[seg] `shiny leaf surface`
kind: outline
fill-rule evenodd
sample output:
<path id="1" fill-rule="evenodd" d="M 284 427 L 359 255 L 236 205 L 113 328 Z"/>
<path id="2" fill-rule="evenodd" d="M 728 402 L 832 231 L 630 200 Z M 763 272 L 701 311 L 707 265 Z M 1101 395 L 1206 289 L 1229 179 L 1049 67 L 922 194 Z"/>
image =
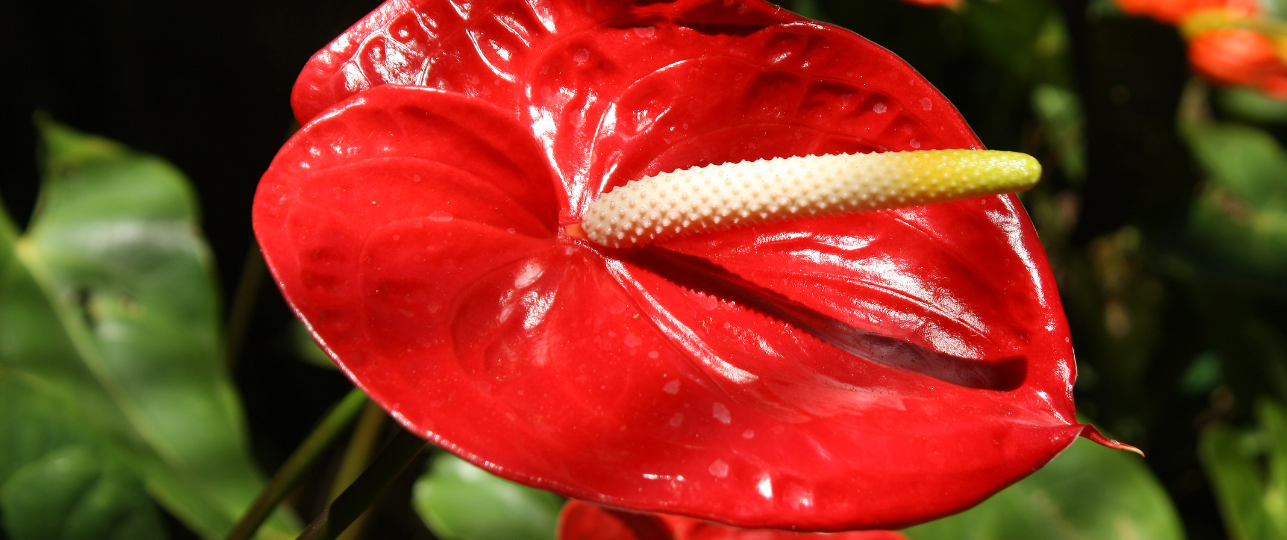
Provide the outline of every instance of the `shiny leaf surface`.
<path id="1" fill-rule="evenodd" d="M 1059 299 L 1036 235 L 1014 196 L 997 196 L 911 209 L 778 223 L 678 239 L 631 252 L 601 249 L 564 232 L 600 193 L 645 175 L 703 164 L 815 153 L 981 147 L 949 102 L 900 59 L 852 33 L 803 19 L 762 2 L 470 2 L 387 2 L 311 60 L 294 89 L 293 102 L 304 128 L 284 147 L 259 185 L 255 229 L 278 284 L 324 348 L 362 388 L 414 431 L 501 476 L 573 497 L 639 510 L 680 514 L 742 526 L 829 530 L 906 525 L 963 509 L 1037 469 L 1080 434 L 1070 397 L 1075 370 Z"/>
<path id="2" fill-rule="evenodd" d="M 73 396 L 79 424 L 93 427 L 90 437 L 97 443 L 117 449 L 159 503 L 205 537 L 220 537 L 255 496 L 262 482 L 246 450 L 240 407 L 231 384 L 221 368 L 216 298 L 207 248 L 197 232 L 194 199 L 183 175 L 161 160 L 131 152 L 114 143 L 47 122 L 41 125 L 47 154 L 40 204 L 29 228 L 21 237 L 5 215 L 0 217 L 0 371 L 41 383 L 57 395 Z M 263 535 L 289 535 L 295 528 L 281 515 Z M 0 470 L 22 466 L 36 455 L 18 451 Z M 26 435 L 37 441 L 47 436 L 37 430 Z"/>

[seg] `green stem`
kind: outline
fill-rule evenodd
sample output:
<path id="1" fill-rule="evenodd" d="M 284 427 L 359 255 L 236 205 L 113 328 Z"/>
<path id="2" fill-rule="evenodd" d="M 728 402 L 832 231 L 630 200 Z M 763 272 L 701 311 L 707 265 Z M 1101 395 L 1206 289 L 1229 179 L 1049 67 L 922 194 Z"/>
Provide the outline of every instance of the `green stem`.
<path id="1" fill-rule="evenodd" d="M 256 500 L 229 534 L 225 540 L 246 540 L 252 538 L 262 524 L 277 506 L 298 484 L 305 474 L 325 452 L 336 438 L 349 426 L 368 401 L 362 390 L 354 389 L 336 405 L 291 455 L 265 487 Z"/>
<path id="2" fill-rule="evenodd" d="M 244 264 L 230 312 L 224 336 L 225 366 L 227 373 L 233 374 L 239 359 L 240 352 L 249 324 L 254 312 L 254 307 L 267 270 L 262 253 L 257 243 L 252 240 Z"/>
<path id="3" fill-rule="evenodd" d="M 334 501 L 363 471 L 370 463 L 385 426 L 388 415 L 378 404 L 370 401 L 358 421 L 332 485 L 330 501 Z M 357 540 L 361 535 L 372 513 L 368 510 L 353 522 L 344 533 L 339 536 L 337 540 Z"/>
<path id="4" fill-rule="evenodd" d="M 370 465 L 372 456 L 378 448 L 387 414 L 377 403 L 369 402 L 364 409 L 355 426 L 347 448 L 334 478 L 328 503 L 333 501 Z"/>
<path id="5" fill-rule="evenodd" d="M 405 430 L 399 430 L 398 434 L 385 447 L 366 470 L 330 505 L 313 521 L 297 540 L 334 540 L 378 498 L 388 486 L 427 445 L 426 441 Z"/>

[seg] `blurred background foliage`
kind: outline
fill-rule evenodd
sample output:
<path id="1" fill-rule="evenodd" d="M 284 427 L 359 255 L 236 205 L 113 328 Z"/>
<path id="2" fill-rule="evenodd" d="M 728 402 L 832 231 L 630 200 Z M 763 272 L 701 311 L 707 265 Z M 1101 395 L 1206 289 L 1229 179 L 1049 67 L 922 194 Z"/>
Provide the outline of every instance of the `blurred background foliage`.
<path id="1" fill-rule="evenodd" d="M 352 387 L 310 343 L 266 276 L 251 237 L 250 210 L 256 181 L 294 126 L 287 97 L 306 58 L 379 3 L 375 0 L 289 0 L 180 3 L 155 0 L 16 0 L 0 4 L 7 84 L 0 85 L 0 195 L 0 538 L 219 538 L 321 417 Z M 886 0 L 784 0 L 787 8 L 855 31 L 901 55 L 953 101 L 989 148 L 1028 152 L 1042 160 L 1047 176 L 1023 198 L 1049 254 L 1073 332 L 1080 374 L 1076 389 L 1079 411 L 1114 436 L 1145 450 L 1147 460 L 1080 442 L 1034 476 L 966 513 L 906 531 L 914 540 L 1042 538 L 1185 538 L 1287 539 L 1287 220 L 1287 109 L 1280 1 L 965 0 L 944 8 Z M 552 539 L 559 498 L 495 478 L 439 451 L 419 457 L 346 538 Z M 369 406 L 260 534 L 289 536 L 339 493 L 397 428 Z M 92 232 L 130 226 L 148 231 L 142 244 Z M 44 121 L 32 124 L 37 110 L 64 124 L 123 143 L 136 151 Z M 161 369 L 146 363 L 162 356 L 183 358 L 183 364 Z M 143 332 L 171 337 L 156 346 L 130 339 Z M 165 317 L 139 317 L 139 302 L 162 311 Z M 183 408 L 165 406 L 178 394 Z"/>

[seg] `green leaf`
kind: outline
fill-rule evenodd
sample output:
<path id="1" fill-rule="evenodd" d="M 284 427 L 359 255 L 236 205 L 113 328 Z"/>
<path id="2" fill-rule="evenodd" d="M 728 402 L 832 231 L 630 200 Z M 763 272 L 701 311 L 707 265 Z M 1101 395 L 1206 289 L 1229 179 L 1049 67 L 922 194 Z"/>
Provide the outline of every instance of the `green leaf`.
<path id="1" fill-rule="evenodd" d="M 1287 154 L 1272 135 L 1262 130 L 1243 125 L 1214 123 L 1198 120 L 1189 120 L 1183 131 L 1198 161 L 1209 174 L 1209 179 L 1193 209 L 1189 222 L 1196 236 L 1213 249 L 1233 258 L 1237 262 L 1265 272 L 1287 271 Z"/>
<path id="2" fill-rule="evenodd" d="M 1280 124 L 1287 123 L 1287 101 L 1272 98 L 1255 89 L 1243 87 L 1236 87 L 1218 91 L 1216 95 L 1218 104 L 1223 111 L 1246 120 L 1271 124 Z"/>
<path id="3" fill-rule="evenodd" d="M 1189 142 L 1199 162 L 1215 181 L 1239 198 L 1256 201 L 1258 206 L 1279 209 L 1287 208 L 1287 155 L 1274 137 L 1266 131 L 1245 125 L 1209 123 L 1197 125 L 1188 129 Z"/>
<path id="4" fill-rule="evenodd" d="M 27 234 L 19 237 L 7 216 L 0 215 L 0 366 L 74 396 L 78 411 L 104 445 L 117 446 L 133 470 L 143 478 L 150 494 L 187 525 L 207 539 L 222 537 L 257 494 L 263 481 L 249 456 L 239 402 L 229 378 L 222 370 L 217 298 L 208 249 L 199 234 L 193 192 L 180 172 L 158 158 L 135 153 L 115 143 L 47 122 L 40 125 L 47 151 L 44 182 L 37 210 Z M 285 514 L 277 516 L 261 533 L 265 537 L 292 538 L 299 526 Z M 26 465 L 18 460 L 0 464 L 0 471 Z"/>
<path id="5" fill-rule="evenodd" d="M 972 43 L 980 56 L 1007 69 L 1020 80 L 1040 80 L 1059 82 L 1066 75 L 1057 72 L 1067 69 L 1062 58 L 1067 46 L 1067 37 L 1057 13 L 1055 4 L 1046 0 L 997 0 L 966 2 L 961 12 L 961 20 L 969 31 Z"/>
<path id="6" fill-rule="evenodd" d="M 1079 96 L 1074 91 L 1054 85 L 1043 84 L 1034 86 L 1031 98 L 1033 110 L 1046 133 L 1050 144 L 1058 153 L 1061 170 L 1070 181 L 1079 182 L 1085 180 L 1086 172 L 1084 130 L 1084 120 Z"/>
<path id="7" fill-rule="evenodd" d="M 1199 456 L 1212 482 L 1226 527 L 1232 537 L 1242 540 L 1272 540 L 1287 538 L 1287 414 L 1281 406 L 1269 400 L 1262 400 L 1257 407 L 1260 430 L 1244 433 L 1224 425 L 1214 426 L 1203 432 L 1200 444 Z"/>
<path id="8" fill-rule="evenodd" d="M 915 527 L 903 532 L 914 540 L 1027 540 L 1037 538 L 1048 540 L 1073 539 L 1120 540 L 1135 539 L 1168 540 L 1185 538 L 1177 514 L 1164 490 L 1139 458 L 1129 453 L 1105 448 L 1087 440 L 1079 440 L 1039 471 L 966 512 Z"/>
<path id="9" fill-rule="evenodd" d="M 8 535 L 16 540 L 47 538 L 139 538 L 143 539 L 164 538 L 159 518 L 138 474 L 126 467 L 114 448 L 98 443 L 105 437 L 78 411 L 77 396 L 60 392 L 58 387 L 46 384 L 40 380 L 0 367 L 0 425 L 0 479 L 0 510 Z"/>
<path id="10" fill-rule="evenodd" d="M 495 476 L 453 455 L 442 453 L 433 459 L 430 468 L 415 484 L 413 498 L 416 510 L 437 537 L 452 540 L 553 540 L 558 516 L 563 500 L 552 493 L 523 486 Z"/>
<path id="11" fill-rule="evenodd" d="M 1219 355 L 1213 351 L 1205 351 L 1194 358 L 1180 379 L 1179 386 L 1184 393 L 1191 396 L 1196 396 L 1208 394 L 1220 383 L 1222 375 Z"/>
<path id="12" fill-rule="evenodd" d="M 6 530 L 14 540 L 149 540 L 166 538 L 160 518 L 138 477 L 120 463 L 105 465 L 102 457 L 85 446 L 74 445 L 59 449 L 21 468 L 0 488 L 0 506 L 3 510 Z"/>
<path id="13" fill-rule="evenodd" d="M 826 14 L 817 0 L 794 0 L 790 5 L 791 10 L 804 17 L 824 22 L 830 22 Z"/>

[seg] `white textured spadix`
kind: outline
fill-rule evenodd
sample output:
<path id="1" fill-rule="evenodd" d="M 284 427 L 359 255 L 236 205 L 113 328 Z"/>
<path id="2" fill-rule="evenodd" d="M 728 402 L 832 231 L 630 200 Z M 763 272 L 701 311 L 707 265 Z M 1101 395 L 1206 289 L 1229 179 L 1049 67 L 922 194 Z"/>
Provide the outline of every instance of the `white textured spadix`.
<path id="1" fill-rule="evenodd" d="M 581 227 L 591 240 L 606 247 L 627 248 L 685 235 L 785 219 L 825 216 L 922 205 L 1029 189 L 1040 178 L 1041 167 L 1033 157 L 1015 152 L 980 150 L 931 150 L 922 151 L 792 157 L 697 167 L 645 178 L 615 189 L 592 203 L 583 218 Z"/>

